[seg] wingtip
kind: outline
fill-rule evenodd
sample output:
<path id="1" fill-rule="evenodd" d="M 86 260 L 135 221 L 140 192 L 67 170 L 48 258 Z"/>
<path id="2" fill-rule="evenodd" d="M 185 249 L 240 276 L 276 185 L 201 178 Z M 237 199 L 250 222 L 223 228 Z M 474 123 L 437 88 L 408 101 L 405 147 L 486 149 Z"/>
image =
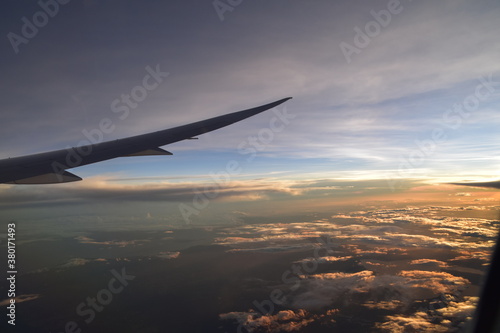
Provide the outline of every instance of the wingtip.
<path id="1" fill-rule="evenodd" d="M 288 97 L 281 99 L 273 103 L 270 104 L 273 104 L 278 105 L 283 103 L 293 98 L 291 97 Z"/>

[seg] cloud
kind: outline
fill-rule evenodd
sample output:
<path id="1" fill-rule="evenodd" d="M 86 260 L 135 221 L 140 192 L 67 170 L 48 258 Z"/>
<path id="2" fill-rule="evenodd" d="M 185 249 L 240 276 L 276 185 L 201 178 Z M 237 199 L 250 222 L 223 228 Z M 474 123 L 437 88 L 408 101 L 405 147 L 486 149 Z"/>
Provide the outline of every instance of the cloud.
<path id="1" fill-rule="evenodd" d="M 413 288 L 420 288 L 427 289 L 436 294 L 452 293 L 462 289 L 471 282 L 467 280 L 467 279 L 453 275 L 449 273 L 442 272 L 415 270 L 407 271 L 403 270 L 397 275 L 405 278 L 407 284 Z"/>
<path id="2" fill-rule="evenodd" d="M 471 283 L 467 279 L 447 273 L 416 270 L 408 271 L 402 271 L 395 275 L 389 274 L 376 275 L 373 271 L 365 270 L 354 273 L 346 273 L 342 272 L 332 273 L 325 273 L 301 276 L 301 289 L 291 295 L 289 303 L 291 307 L 309 310 L 316 310 L 342 304 L 354 294 L 359 299 L 365 299 L 367 304 L 373 304 L 381 302 L 391 302 L 398 301 L 399 305 L 409 307 L 416 299 L 429 298 L 440 294 L 455 293 Z"/>
<path id="3" fill-rule="evenodd" d="M 297 263 L 302 263 L 306 264 L 313 261 L 319 264 L 323 264 L 335 262 L 340 261 L 346 261 L 352 258 L 352 256 L 343 256 L 339 257 L 333 256 L 323 256 L 325 257 L 314 258 L 310 258 L 302 259 L 296 262 Z"/>
<path id="4" fill-rule="evenodd" d="M 404 306 L 403 302 L 402 302 L 398 300 L 393 300 L 389 301 L 368 301 L 362 305 L 370 309 L 393 310 L 395 310 L 403 307 Z"/>
<path id="5" fill-rule="evenodd" d="M 113 177 L 105 176 L 88 178 L 79 183 L 72 183 L 71 186 L 59 185 L 29 186 L 21 188 L 17 186 L 4 186 L 0 191 L 0 205 L 11 207 L 23 207 L 43 204 L 45 206 L 77 205 L 87 203 L 126 201 L 131 202 L 192 202 L 196 194 L 200 193 L 210 198 L 210 201 L 248 201 L 261 200 L 278 195 L 295 196 L 305 191 L 294 187 L 295 182 L 285 181 L 245 180 L 231 179 L 226 182 L 218 183 L 208 175 L 204 175 L 203 182 L 160 182 L 132 185 L 116 183 Z M 150 217 L 152 212 L 146 212 Z"/>
<path id="6" fill-rule="evenodd" d="M 375 277 L 372 271 L 362 271 L 357 273 L 329 273 L 317 274 L 309 276 L 302 276 L 302 285 L 305 291 L 300 292 L 292 297 L 290 304 L 293 308 L 301 308 L 309 310 L 316 310 L 331 306 L 342 299 L 341 295 L 361 290 L 367 286 Z"/>
<path id="7" fill-rule="evenodd" d="M 306 244 L 296 244 L 298 245 L 294 245 L 272 246 L 259 247 L 243 248 L 237 248 L 225 251 L 229 253 L 236 252 L 272 252 L 286 252 L 290 251 L 303 249 L 310 248 L 310 245 Z"/>
<path id="8" fill-rule="evenodd" d="M 290 223 L 281 223 L 278 225 L 273 223 L 269 224 L 257 224 L 238 226 L 225 229 L 224 233 L 230 236 L 226 237 L 219 237 L 215 239 L 215 243 L 222 245 L 227 245 L 238 246 L 240 250 L 248 249 L 246 250 L 263 251 L 288 250 L 299 247 L 303 247 L 312 248 L 315 244 L 313 240 L 322 236 L 326 233 L 333 235 L 339 234 L 338 225 L 327 222 L 294 222 Z M 233 234 L 238 236 L 231 236 Z"/>
<path id="9" fill-rule="evenodd" d="M 436 310 L 438 312 L 443 316 L 448 318 L 452 318 L 460 320 L 472 319 L 471 318 L 474 312 L 478 303 L 479 299 L 478 297 L 474 297 L 466 296 L 462 302 L 450 302 L 447 307 Z"/>
<path id="10" fill-rule="evenodd" d="M 412 316 L 404 316 L 400 315 L 388 316 L 386 318 L 387 321 L 383 323 L 377 323 L 375 327 L 383 332 L 392 333 L 402 333 L 411 331 L 416 332 L 449 332 L 449 328 L 448 325 L 444 325 L 433 323 L 431 317 L 427 313 L 423 312 L 419 312 Z"/>
<path id="11" fill-rule="evenodd" d="M 59 266 L 61 268 L 67 268 L 81 266 L 85 265 L 92 262 L 107 262 L 107 259 L 101 258 L 94 259 L 76 258 L 72 258 L 67 262 Z"/>
<path id="12" fill-rule="evenodd" d="M 14 299 L 16 303 L 20 303 L 28 301 L 31 301 L 39 298 L 42 296 L 39 294 L 23 294 L 25 295 L 21 295 L 14 297 Z M 0 307 L 4 306 L 8 306 L 10 303 L 11 298 L 7 299 L 5 299 L 0 301 Z"/>
<path id="13" fill-rule="evenodd" d="M 417 260 L 413 260 L 409 263 L 412 265 L 416 265 L 432 269 L 439 268 L 445 268 L 450 266 L 445 262 L 433 259 L 415 259 Z"/>
<path id="14" fill-rule="evenodd" d="M 459 250 L 458 252 L 458 256 L 450 260 L 453 261 L 472 260 L 477 259 L 487 263 L 489 263 L 491 258 L 492 253 L 491 250 L 485 251 L 477 251 L 463 250 Z"/>
<path id="15" fill-rule="evenodd" d="M 78 236 L 74 239 L 78 240 L 79 243 L 86 244 L 105 245 L 121 247 L 132 246 L 142 245 L 146 242 L 150 242 L 150 240 L 137 240 L 121 241 L 115 240 L 101 241 L 97 241 L 93 239 L 86 236 Z"/>
<path id="16" fill-rule="evenodd" d="M 310 222 L 302 222 L 262 224 L 256 224 L 226 228 L 223 233 L 228 236 L 216 238 L 215 243 L 233 246 L 240 248 L 235 250 L 249 250 L 264 251 L 289 250 L 298 246 L 309 247 L 313 244 L 311 239 L 322 237 L 326 235 L 339 241 L 339 245 L 347 250 L 342 257 L 354 254 L 359 256 L 382 254 L 393 254 L 400 255 L 404 254 L 407 248 L 430 248 L 467 249 L 471 251 L 491 250 L 493 236 L 497 233 L 496 229 L 489 219 L 442 216 L 449 213 L 453 214 L 462 212 L 461 207 L 422 206 L 392 209 L 383 209 L 367 210 L 333 215 L 330 219 L 325 218 Z M 412 264 L 430 267 L 445 267 L 446 263 L 435 261 L 427 261 L 422 260 L 412 262 Z M 407 230 L 412 226 L 417 226 L 419 231 L 411 234 Z M 356 246 L 349 247 L 346 241 L 356 243 Z M 318 259 L 324 261 L 331 261 L 336 258 L 327 258 Z M 369 246 L 369 248 L 360 248 L 361 244 Z M 451 233 L 459 236 L 450 237 Z"/>
<path id="17" fill-rule="evenodd" d="M 384 247 L 375 247 L 368 249 L 364 249 L 358 248 L 354 245 L 344 245 L 342 246 L 348 250 L 348 251 L 358 255 L 384 255 L 388 254 L 397 255 L 402 255 L 407 254 L 407 250 L 405 249 L 400 248 Z"/>
<path id="18" fill-rule="evenodd" d="M 410 316 L 401 314 L 385 316 L 386 321 L 382 323 L 378 323 L 374 326 L 384 332 L 393 333 L 413 331 L 431 332 L 444 332 L 457 331 L 465 326 L 465 322 L 470 321 L 475 310 L 479 298 L 466 296 L 462 301 L 454 301 L 450 302 L 443 308 L 427 312 L 417 312 Z"/>
<path id="19" fill-rule="evenodd" d="M 64 267 L 65 268 L 69 267 L 82 266 L 90 262 L 91 262 L 91 260 L 82 258 L 72 258 L 66 263 L 61 265 L 60 267 Z"/>
<path id="20" fill-rule="evenodd" d="M 491 241 L 496 238 L 498 231 L 492 224 L 490 219 L 446 216 L 443 212 L 454 212 L 459 213 L 468 207 L 425 206 L 419 208 L 413 207 L 398 209 L 379 209 L 371 211 L 360 211 L 347 214 L 333 215 L 332 219 L 340 222 L 344 219 L 363 221 L 364 225 L 360 226 L 355 224 L 339 227 L 343 234 L 337 238 L 350 238 L 356 240 L 382 244 L 392 244 L 399 247 L 425 247 L 468 248 L 472 249 L 491 248 Z M 430 231 L 423 234 L 409 234 L 401 231 L 408 223 L 420 226 L 431 226 Z M 391 228 L 389 226 L 379 227 L 372 224 L 398 224 Z M 474 239 L 472 242 L 470 237 L 482 238 L 483 240 Z M 450 233 L 461 237 L 449 237 Z M 485 209 L 490 209 L 494 207 L 483 207 Z M 363 234 L 369 234 L 368 238 Z"/>
<path id="21" fill-rule="evenodd" d="M 315 321 L 316 316 L 311 316 L 307 311 L 299 309 L 300 310 L 284 310 L 280 311 L 274 315 L 263 315 L 254 311 L 250 312 L 232 312 L 219 315 L 221 320 L 231 320 L 236 321 L 245 327 L 247 331 L 252 331 L 256 330 L 270 333 L 289 332 L 298 331 Z"/>
<path id="22" fill-rule="evenodd" d="M 170 252 L 166 251 L 168 252 L 160 252 L 157 256 L 158 258 L 165 259 L 175 259 L 179 257 L 180 253 L 181 252 Z"/>

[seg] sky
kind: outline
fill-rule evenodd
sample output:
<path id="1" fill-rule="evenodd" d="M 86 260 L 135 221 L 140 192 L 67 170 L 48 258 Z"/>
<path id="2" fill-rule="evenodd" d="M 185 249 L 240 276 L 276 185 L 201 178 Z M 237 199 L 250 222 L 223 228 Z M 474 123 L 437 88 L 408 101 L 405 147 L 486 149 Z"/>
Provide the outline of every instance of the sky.
<path id="1" fill-rule="evenodd" d="M 53 186 L 1 186 L 0 195 L 8 220 L 49 214 L 39 207 L 32 213 L 19 209 L 39 204 L 59 206 L 63 217 L 80 202 L 92 202 L 92 209 L 108 211 L 116 198 L 161 196 L 165 206 L 184 201 L 195 203 L 197 190 L 214 185 L 213 174 L 224 175 L 231 160 L 238 164 L 238 174 L 231 174 L 227 182 L 216 182 L 217 200 L 240 201 L 293 195 L 336 186 L 370 187 L 367 182 L 378 180 L 379 191 L 398 192 L 416 180 L 432 183 L 469 180 L 496 180 L 498 172 L 497 148 L 500 92 L 499 44 L 496 37 L 500 9 L 496 1 L 338 1 L 232 1 L 153 1 L 61 1 L 4 2 L 0 27 L 3 35 L 0 57 L 2 98 L 0 142 L 0 159 L 79 145 L 85 139 L 111 140 L 168 128 L 264 104 L 289 96 L 294 98 L 279 107 L 226 128 L 166 147 L 174 156 L 123 158 L 70 170 L 83 178 L 83 182 Z M 288 115 L 278 130 L 268 131 L 277 114 Z M 112 130 L 99 131 L 102 120 L 111 120 Z M 252 146 L 250 138 L 257 138 L 257 146 Z M 139 213 L 148 216 L 146 207 Z"/>

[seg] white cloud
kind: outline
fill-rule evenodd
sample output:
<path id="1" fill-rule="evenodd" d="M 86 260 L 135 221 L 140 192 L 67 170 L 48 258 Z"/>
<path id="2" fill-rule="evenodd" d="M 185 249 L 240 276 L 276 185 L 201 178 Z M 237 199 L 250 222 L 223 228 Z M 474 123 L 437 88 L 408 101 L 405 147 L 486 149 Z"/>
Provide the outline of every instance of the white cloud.
<path id="1" fill-rule="evenodd" d="M 67 268 L 79 266 L 82 266 L 92 262 L 107 262 L 107 259 L 101 258 L 92 259 L 80 258 L 72 258 L 67 262 L 59 266 L 61 268 Z"/>
<path id="2" fill-rule="evenodd" d="M 477 297 L 472 297 L 466 296 L 462 302 L 450 302 L 447 307 L 436 310 L 438 312 L 443 316 L 448 318 L 452 318 L 460 320 L 470 319 L 475 311 L 479 298 Z"/>
<path id="3" fill-rule="evenodd" d="M 386 274 L 375 275 L 373 271 L 366 270 L 355 273 L 324 273 L 305 276 L 301 276 L 301 289 L 290 296 L 290 305 L 294 308 L 302 308 L 308 310 L 315 310 L 335 305 L 342 304 L 348 295 L 357 294 L 358 299 L 362 294 L 367 301 L 384 302 L 391 302 L 398 301 L 399 305 L 407 307 L 418 299 L 448 293 L 455 293 L 465 288 L 470 282 L 463 278 L 447 273 L 416 270 L 408 271 L 402 271 L 396 275 Z"/>
<path id="4" fill-rule="evenodd" d="M 236 321 L 242 325 L 247 331 L 251 331 L 257 329 L 270 333 L 289 332 L 298 331 L 316 320 L 315 316 L 312 316 L 306 311 L 300 309 L 298 310 L 282 310 L 275 314 L 263 315 L 254 311 L 250 312 L 233 312 L 222 314 L 219 316 L 221 320 L 231 320 Z"/>
<path id="5" fill-rule="evenodd" d="M 392 315 L 386 316 L 386 322 L 378 323 L 375 326 L 383 332 L 393 333 L 413 331 L 416 332 L 445 332 L 456 331 L 464 327 L 464 323 L 471 320 L 473 314 L 478 300 L 477 297 L 470 297 L 466 296 L 462 301 L 454 301 L 450 302 L 443 308 L 434 311 L 426 312 L 417 312 L 412 315 Z"/>
<path id="6" fill-rule="evenodd" d="M 322 264 L 335 262 L 342 261 L 346 261 L 352 258 L 352 256 L 342 256 L 338 257 L 334 256 L 323 256 L 325 257 L 314 258 L 310 258 L 302 259 L 296 262 L 297 263 L 304 263 L 306 264 L 313 261 L 319 264 Z"/>
<path id="7" fill-rule="evenodd" d="M 142 245 L 146 242 L 150 242 L 150 240 L 127 240 L 129 241 L 121 240 L 117 240 L 97 241 L 95 240 L 86 236 L 78 236 L 74 239 L 77 239 L 79 243 L 86 244 L 104 245 L 109 246 L 125 247 L 129 246 L 133 246 Z"/>
<path id="8" fill-rule="evenodd" d="M 416 332 L 448 332 L 449 330 L 448 325 L 444 325 L 438 324 L 431 322 L 432 318 L 430 318 L 428 314 L 424 312 L 418 312 L 412 316 L 404 316 L 400 315 L 388 316 L 386 318 L 387 322 L 376 324 L 376 328 L 381 330 L 381 332 L 393 333 Z"/>
<path id="9" fill-rule="evenodd" d="M 410 264 L 430 268 L 445 268 L 450 266 L 445 262 L 439 260 L 433 259 L 417 259 L 411 261 Z"/>

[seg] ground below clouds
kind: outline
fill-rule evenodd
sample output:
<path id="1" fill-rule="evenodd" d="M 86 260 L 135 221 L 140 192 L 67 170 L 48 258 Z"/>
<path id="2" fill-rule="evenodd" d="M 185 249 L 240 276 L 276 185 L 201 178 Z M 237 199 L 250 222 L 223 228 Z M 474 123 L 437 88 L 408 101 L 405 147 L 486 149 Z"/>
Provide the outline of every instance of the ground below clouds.
<path id="1" fill-rule="evenodd" d="M 252 217 L 252 224 L 212 228 L 168 229 L 157 231 L 88 232 L 70 237 L 32 239 L 19 248 L 19 258 L 25 269 L 18 277 L 17 332 L 35 332 L 40 331 L 63 332 L 70 321 L 83 331 L 102 332 L 321 332 L 454 332 L 462 330 L 470 319 L 476 304 L 480 284 L 487 266 L 498 222 L 489 218 L 472 217 L 461 208 L 423 206 L 392 209 L 372 208 L 353 212 L 298 220 L 287 218 L 286 223 L 266 223 L 265 218 Z M 119 273 L 131 277 L 120 287 Z M 2 322 L 2 331 L 12 328 Z M 2 286 L 0 293 L 5 296 L 7 290 Z"/>

